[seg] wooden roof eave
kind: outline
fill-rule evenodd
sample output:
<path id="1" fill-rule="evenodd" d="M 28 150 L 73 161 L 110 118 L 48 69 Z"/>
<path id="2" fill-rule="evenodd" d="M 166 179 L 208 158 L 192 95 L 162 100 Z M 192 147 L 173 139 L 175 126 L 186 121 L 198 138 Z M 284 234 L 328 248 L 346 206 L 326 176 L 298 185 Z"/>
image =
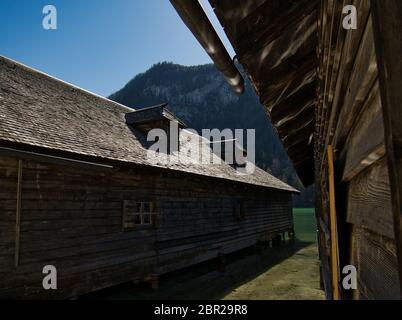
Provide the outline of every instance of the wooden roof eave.
<path id="1" fill-rule="evenodd" d="M 309 166 L 313 167 L 313 137 L 315 121 L 315 108 L 317 101 L 316 91 L 317 81 L 317 24 L 319 4 L 319 0 L 303 0 L 299 1 L 285 0 L 209 0 L 235 51 L 239 60 L 273 123 L 303 183 L 308 186 L 314 180 L 314 169 L 310 170 Z M 301 136 L 296 135 L 300 132 Z"/>

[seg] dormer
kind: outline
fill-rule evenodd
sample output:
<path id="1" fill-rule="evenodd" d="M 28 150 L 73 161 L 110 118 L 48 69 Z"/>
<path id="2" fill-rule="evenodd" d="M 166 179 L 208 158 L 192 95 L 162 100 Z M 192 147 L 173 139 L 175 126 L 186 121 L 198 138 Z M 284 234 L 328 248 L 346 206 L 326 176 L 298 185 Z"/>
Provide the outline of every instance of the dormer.
<path id="1" fill-rule="evenodd" d="M 228 140 L 212 141 L 210 142 L 211 150 L 225 162 L 230 165 L 237 167 L 245 167 L 246 163 L 247 156 L 247 152 L 237 141 L 237 139 L 226 139 Z"/>
<path id="2" fill-rule="evenodd" d="M 161 129 L 166 133 L 167 139 L 167 147 L 168 153 L 179 151 L 180 130 L 187 126 L 171 112 L 167 109 L 168 103 L 137 110 L 126 114 L 125 118 L 127 124 L 147 135 L 152 129 Z M 171 130 L 173 130 L 178 132 L 172 133 Z"/>
<path id="3" fill-rule="evenodd" d="M 174 121 L 178 123 L 178 127 L 181 129 L 187 126 L 171 112 L 167 109 L 168 103 L 162 104 L 137 110 L 133 112 L 126 114 L 126 123 L 145 133 L 153 129 L 164 129 L 168 133 L 169 126 L 171 121 Z"/>

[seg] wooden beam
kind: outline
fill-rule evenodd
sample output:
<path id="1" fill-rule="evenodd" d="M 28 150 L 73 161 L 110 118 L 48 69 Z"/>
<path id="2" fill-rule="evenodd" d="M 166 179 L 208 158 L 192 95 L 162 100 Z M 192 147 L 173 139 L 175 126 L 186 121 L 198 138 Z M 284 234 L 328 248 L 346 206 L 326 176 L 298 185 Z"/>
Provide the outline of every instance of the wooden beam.
<path id="1" fill-rule="evenodd" d="M 235 50 L 237 49 L 237 42 L 239 29 L 237 28 L 237 24 L 247 17 L 262 4 L 266 1 L 264 0 L 209 0 L 210 3 L 219 21 L 223 27 L 231 43 Z"/>
<path id="2" fill-rule="evenodd" d="M 68 155 L 64 156 L 57 156 L 49 154 L 38 152 L 27 151 L 14 148 L 0 147 L 0 156 L 5 156 L 22 158 L 25 160 L 30 160 L 42 162 L 51 163 L 64 166 L 68 166 L 80 168 L 87 168 L 92 170 L 97 169 L 104 171 L 105 170 L 114 168 L 113 166 L 99 163 L 86 161 L 71 158 L 70 159 Z"/>
<path id="3" fill-rule="evenodd" d="M 15 239 L 15 256 L 14 263 L 15 267 L 19 267 L 20 242 L 20 236 L 21 214 L 21 209 L 22 187 L 22 178 L 23 164 L 23 160 L 18 160 L 18 175 L 17 186 L 16 207 L 16 218 Z"/>
<path id="4" fill-rule="evenodd" d="M 315 110 L 315 105 L 314 101 L 310 101 L 308 105 L 300 111 L 300 113 L 293 117 L 283 118 L 282 121 L 286 121 L 281 124 L 282 125 L 277 126 L 277 130 L 281 137 L 285 137 L 284 142 L 285 144 L 290 140 L 289 137 L 294 136 L 293 132 L 295 132 L 294 128 L 300 128 L 302 129 L 297 131 L 302 132 L 306 132 L 305 128 L 313 126 L 311 127 L 310 134 L 314 133 L 314 128 L 315 120 L 314 122 Z"/>
<path id="5" fill-rule="evenodd" d="M 258 51 L 265 47 L 276 39 L 282 36 L 289 28 L 296 29 L 302 24 L 305 17 L 310 15 L 317 10 L 318 0 L 311 0 L 287 1 L 276 1 L 266 1 L 263 5 L 259 7 L 252 13 L 238 23 L 237 30 L 244 30 L 241 35 L 238 33 L 238 51 L 239 55 L 247 54 L 251 51 Z"/>
<path id="6" fill-rule="evenodd" d="M 283 68 L 282 64 L 273 69 L 267 69 L 268 71 L 259 83 L 261 86 L 261 91 L 260 100 L 262 104 L 266 104 L 269 108 L 270 111 L 280 100 L 279 98 L 288 96 L 304 85 L 312 81 L 316 81 L 317 77 L 316 68 L 316 53 L 312 50 L 308 56 L 304 56 L 301 61 L 295 61 L 289 68 Z"/>
<path id="7" fill-rule="evenodd" d="M 332 145 L 328 145 L 328 155 L 329 177 L 328 181 L 329 185 L 330 214 L 330 223 L 331 245 L 331 263 L 332 285 L 332 296 L 333 300 L 339 300 L 340 297 L 339 292 L 339 269 L 338 244 L 337 223 L 337 219 L 335 201 L 335 190 L 334 167 L 334 162 L 333 149 Z"/>
<path id="8" fill-rule="evenodd" d="M 289 148 L 291 145 L 290 141 L 294 140 L 294 138 L 299 136 L 304 135 L 307 133 L 312 135 L 314 131 L 314 127 L 315 123 L 314 118 L 309 119 L 311 120 L 304 122 L 306 123 L 300 123 L 298 127 L 295 125 L 296 129 L 290 130 L 286 133 L 287 132 L 280 132 L 278 129 L 278 132 L 286 148 Z"/>
<path id="9" fill-rule="evenodd" d="M 399 267 L 399 276 L 401 291 L 402 293 L 402 110 L 401 106 L 402 98 L 402 61 L 401 57 L 402 47 L 402 1 L 398 0 L 389 0 L 385 1 L 377 0 L 371 0 L 374 35 L 379 77 L 385 135 L 386 147 L 392 199 L 395 239 L 397 251 Z"/>
<path id="10" fill-rule="evenodd" d="M 306 145 L 308 146 L 313 144 L 312 137 L 314 127 L 312 131 L 311 128 L 307 126 L 304 130 L 300 132 L 300 135 L 288 136 L 284 141 L 284 143 L 285 149 L 289 149 L 302 145 Z M 313 153 L 311 153 L 311 156 L 313 156 Z"/>

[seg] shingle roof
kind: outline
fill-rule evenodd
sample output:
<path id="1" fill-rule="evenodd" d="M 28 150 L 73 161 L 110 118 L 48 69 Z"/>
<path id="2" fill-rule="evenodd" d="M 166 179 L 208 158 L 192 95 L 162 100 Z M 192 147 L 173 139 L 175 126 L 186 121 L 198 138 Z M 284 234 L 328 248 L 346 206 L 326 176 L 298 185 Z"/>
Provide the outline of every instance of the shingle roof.
<path id="1" fill-rule="evenodd" d="M 293 192 L 298 191 L 258 167 L 252 175 L 241 175 L 231 166 L 225 163 L 219 164 L 210 164 L 194 163 L 194 155 L 190 151 L 184 160 L 174 161 L 175 156 L 171 156 L 170 161 L 156 160 L 151 160 L 147 157 L 146 136 L 126 124 L 125 115 L 135 110 L 89 92 L 30 68 L 4 57 L 0 56 L 0 142 L 9 142 L 43 148 L 53 151 L 63 151 L 78 155 L 95 157 L 102 161 L 110 160 L 133 164 L 157 167 L 228 180 Z M 212 154 L 209 146 L 205 139 L 184 130 L 180 135 L 180 146 L 193 151 L 196 146 L 201 146 L 202 154 Z"/>

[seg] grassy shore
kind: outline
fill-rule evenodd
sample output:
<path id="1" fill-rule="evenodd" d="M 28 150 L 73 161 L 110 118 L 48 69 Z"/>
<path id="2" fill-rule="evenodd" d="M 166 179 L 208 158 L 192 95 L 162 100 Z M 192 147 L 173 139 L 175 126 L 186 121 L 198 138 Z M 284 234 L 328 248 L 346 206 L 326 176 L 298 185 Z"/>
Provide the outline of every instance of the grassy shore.
<path id="1" fill-rule="evenodd" d="M 289 246 L 276 249 L 282 254 L 289 252 L 287 258 L 281 259 L 257 277 L 232 290 L 224 299 L 248 299 L 252 300 L 256 299 L 283 300 L 320 300 L 325 298 L 323 292 L 319 286 L 319 267 L 317 245 L 316 229 L 315 210 L 312 208 L 295 208 L 293 211 L 294 217 L 295 229 L 297 240 L 294 247 Z M 267 255 L 277 254 L 276 252 L 272 252 Z"/>

